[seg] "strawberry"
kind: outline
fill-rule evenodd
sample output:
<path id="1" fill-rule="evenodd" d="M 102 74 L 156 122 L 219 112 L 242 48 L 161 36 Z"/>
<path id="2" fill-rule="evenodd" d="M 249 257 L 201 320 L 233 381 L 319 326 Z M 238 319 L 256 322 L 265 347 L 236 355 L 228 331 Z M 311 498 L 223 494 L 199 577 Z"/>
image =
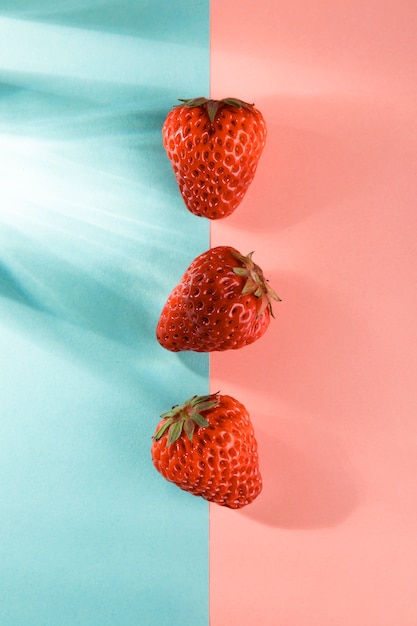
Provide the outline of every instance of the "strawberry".
<path id="1" fill-rule="evenodd" d="M 220 100 L 213 100 L 202 97 L 186 100 L 180 100 L 181 104 L 169 112 L 162 128 L 163 144 L 172 165 L 180 191 L 187 207 L 193 214 L 211 219 L 223 218 L 231 214 L 241 202 L 254 177 L 259 159 L 266 141 L 266 125 L 262 114 L 253 105 L 234 98 L 227 98 Z"/>
<path id="2" fill-rule="evenodd" d="M 262 481 L 259 469 L 257 445 L 252 424 L 246 408 L 237 400 L 229 396 L 216 393 L 208 396 L 193 396 L 181 406 L 176 406 L 163 415 L 154 435 L 151 450 L 152 460 L 155 467 L 162 476 L 182 489 L 207 500 L 233 509 L 237 509 L 249 504 L 258 496 L 262 488 Z"/>
<path id="3" fill-rule="evenodd" d="M 241 348 L 259 339 L 266 331 L 273 315 L 271 299 L 280 300 L 264 277 L 261 268 L 252 261 L 252 253 L 244 256 L 230 246 L 221 246 L 210 249 L 198 256 L 187 269 L 178 285 L 173 289 L 164 306 L 157 324 L 156 333 L 157 340 L 165 348 L 173 352 L 189 350 L 200 352 L 207 352 Z"/>

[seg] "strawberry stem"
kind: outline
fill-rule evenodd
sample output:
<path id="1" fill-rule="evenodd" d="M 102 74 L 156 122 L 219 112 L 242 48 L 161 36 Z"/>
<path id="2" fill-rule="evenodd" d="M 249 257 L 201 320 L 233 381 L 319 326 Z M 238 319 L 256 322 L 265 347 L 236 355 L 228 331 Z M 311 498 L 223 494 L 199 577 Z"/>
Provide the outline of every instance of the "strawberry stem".
<path id="1" fill-rule="evenodd" d="M 246 278 L 245 282 L 242 289 L 242 295 L 247 295 L 252 294 L 259 299 L 259 304 L 257 312 L 257 318 L 268 308 L 270 315 L 274 317 L 272 306 L 272 300 L 281 301 L 281 300 L 265 278 L 262 270 L 252 259 L 253 252 L 250 252 L 246 257 L 236 251 L 232 250 L 231 253 L 235 259 L 239 261 L 243 266 L 233 268 L 234 273 L 239 276 Z"/>
<path id="2" fill-rule="evenodd" d="M 207 113 L 211 123 L 213 123 L 217 114 L 221 107 L 227 105 L 240 108 L 252 109 L 254 105 L 239 99 L 230 97 L 219 100 L 209 99 L 202 97 L 196 97 L 198 98 L 186 99 L 178 99 L 182 103 L 179 105 L 175 105 L 176 107 L 185 106 L 190 108 L 201 107 L 205 109 Z"/>

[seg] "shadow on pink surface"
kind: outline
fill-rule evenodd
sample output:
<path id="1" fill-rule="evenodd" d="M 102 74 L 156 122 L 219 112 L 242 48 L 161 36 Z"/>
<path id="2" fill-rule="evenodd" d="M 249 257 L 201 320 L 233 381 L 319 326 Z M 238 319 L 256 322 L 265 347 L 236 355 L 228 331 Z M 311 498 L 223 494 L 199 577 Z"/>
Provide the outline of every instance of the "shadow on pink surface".
<path id="1" fill-rule="evenodd" d="M 269 431 L 258 427 L 256 431 L 259 447 L 260 465 L 264 483 L 262 492 L 256 501 L 240 512 L 242 514 L 260 523 L 280 528 L 315 528 L 336 526 L 348 517 L 358 505 L 360 494 L 357 480 L 342 447 L 332 435 L 320 428 L 312 421 L 288 420 L 265 416 L 257 416 L 257 422 L 263 424 L 272 423 Z M 280 433 L 280 438 L 270 432 Z"/>
<path id="2" fill-rule="evenodd" d="M 265 335 L 258 341 L 244 348 L 245 352 L 237 350 L 211 355 L 211 372 L 217 386 L 236 385 L 249 390 L 259 410 L 266 410 L 271 395 L 295 407 L 304 414 L 312 412 L 321 416 L 321 423 L 329 422 L 333 424 L 345 419 L 347 410 L 352 420 L 356 404 L 361 402 L 365 388 L 368 401 L 373 392 L 379 394 L 378 372 L 376 367 L 371 368 L 372 344 L 367 328 L 362 325 L 358 309 L 353 316 L 344 302 L 338 302 L 334 292 L 302 275 L 282 272 L 270 275 L 270 281 L 283 300 L 274 307 L 275 315 Z M 349 406 L 346 406 L 345 398 L 349 396 Z M 274 427 L 274 432 L 280 431 Z"/>
<path id="3" fill-rule="evenodd" d="M 354 318 L 344 302 L 338 301 L 333 289 L 317 283 L 302 275 L 280 272 L 269 277 L 282 299 L 282 303 L 274 307 L 275 316 L 265 336 L 245 349 L 245 359 L 241 350 L 211 356 L 212 383 L 225 389 L 229 386 L 246 397 L 244 401 L 252 417 L 259 446 L 261 470 L 264 481 L 263 492 L 254 503 L 242 511 L 243 515 L 263 524 L 284 528 L 313 528 L 336 526 L 349 516 L 359 503 L 361 489 L 354 471 L 338 439 L 340 433 L 350 441 L 345 424 L 354 424 L 363 413 L 358 408 L 363 402 L 366 389 L 366 401 L 379 397 L 378 371 L 370 366 L 368 353 L 373 355 L 371 339 L 356 310 Z M 276 414 L 271 414 L 271 397 L 278 409 Z"/>
<path id="4" fill-rule="evenodd" d="M 386 176 L 387 156 L 398 149 L 398 129 L 393 122 L 394 110 L 375 111 L 373 99 L 350 99 L 344 94 L 323 93 L 316 95 L 282 95 L 264 99 L 258 104 L 267 122 L 268 134 L 266 145 L 257 170 L 256 176 L 242 203 L 235 213 L 228 218 L 229 224 L 239 230 L 247 230 L 251 232 L 276 232 L 298 223 L 317 213 L 350 197 L 357 198 L 358 194 L 374 184 L 376 179 Z"/>

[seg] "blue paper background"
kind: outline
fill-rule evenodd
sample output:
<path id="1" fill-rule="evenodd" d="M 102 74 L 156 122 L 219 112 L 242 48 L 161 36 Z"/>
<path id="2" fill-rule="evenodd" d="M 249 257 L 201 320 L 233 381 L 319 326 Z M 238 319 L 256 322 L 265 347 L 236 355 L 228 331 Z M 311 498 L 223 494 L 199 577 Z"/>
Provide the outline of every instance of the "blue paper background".
<path id="1" fill-rule="evenodd" d="M 2 0 L 0 7 L 0 440 L 0 622 L 1 626 L 134 626 L 202 626 L 208 622 L 208 504 L 165 482 L 153 468 L 148 448 L 160 413 L 193 394 L 208 392 L 208 356 L 168 353 L 157 344 L 153 330 L 166 297 L 193 258 L 209 247 L 209 225 L 186 211 L 161 144 L 161 128 L 165 115 L 178 98 L 209 94 L 209 0 L 98 1 Z"/>

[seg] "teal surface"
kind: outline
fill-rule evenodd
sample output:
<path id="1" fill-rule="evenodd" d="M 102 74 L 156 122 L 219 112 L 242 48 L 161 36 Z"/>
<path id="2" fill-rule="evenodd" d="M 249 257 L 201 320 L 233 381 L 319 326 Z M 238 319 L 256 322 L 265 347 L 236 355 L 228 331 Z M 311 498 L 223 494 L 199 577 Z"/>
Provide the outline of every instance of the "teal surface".
<path id="1" fill-rule="evenodd" d="M 164 481 L 151 465 L 150 442 L 160 413 L 193 394 L 208 392 L 208 356 L 168 353 L 154 339 L 155 326 L 166 297 L 193 258 L 209 247 L 209 224 L 186 211 L 161 144 L 161 128 L 165 115 L 178 98 L 209 94 L 209 1 L 205 0 L 100 1 L 0 0 L 0 587 L 0 626 L 204 626 L 208 621 L 208 504 Z"/>

